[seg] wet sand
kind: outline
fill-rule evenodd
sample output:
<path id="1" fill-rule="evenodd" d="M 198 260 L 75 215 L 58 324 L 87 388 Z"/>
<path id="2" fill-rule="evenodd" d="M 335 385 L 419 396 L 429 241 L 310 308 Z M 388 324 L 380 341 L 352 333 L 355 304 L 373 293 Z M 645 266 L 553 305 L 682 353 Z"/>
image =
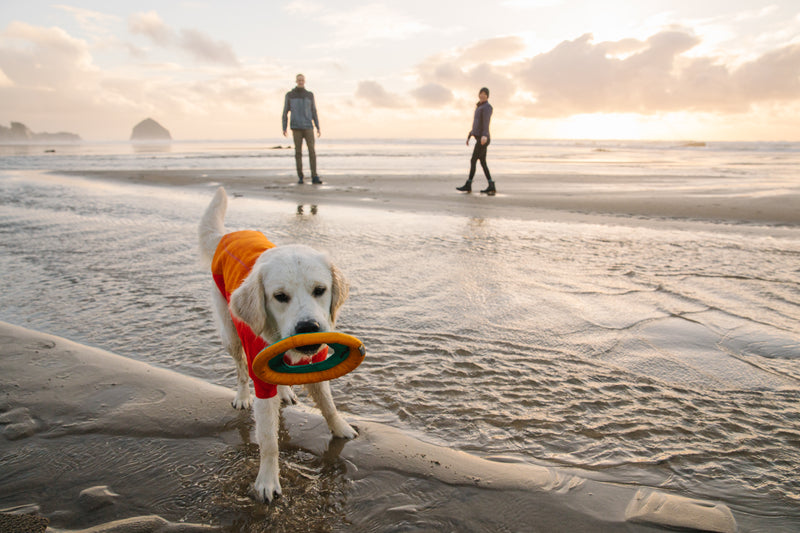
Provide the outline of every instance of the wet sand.
<path id="1" fill-rule="evenodd" d="M 626 224 L 641 224 L 664 219 L 745 224 L 800 225 L 800 188 L 772 187 L 768 184 L 744 190 L 731 185 L 727 180 L 704 177 L 684 178 L 657 176 L 643 180 L 640 176 L 600 175 L 563 175 L 509 176 L 497 180 L 498 194 L 492 198 L 477 192 L 486 186 L 485 178 L 476 177 L 471 194 L 458 193 L 454 188 L 463 184 L 463 176 L 381 175 L 377 177 L 366 175 L 331 176 L 320 186 L 295 184 L 291 177 L 254 170 L 188 170 L 110 171 L 61 172 L 71 176 L 175 187 L 224 185 L 229 194 L 271 198 L 293 202 L 299 205 L 337 205 L 477 217 L 500 217 L 554 221 L 582 219 L 601 223 L 624 219 Z"/>
<path id="2" fill-rule="evenodd" d="M 500 457 L 479 457 L 428 443 L 425 435 L 408 435 L 386 425 L 343 413 L 360 430 L 360 438 L 350 442 L 332 439 L 318 413 L 301 406 L 285 408 L 281 439 L 281 477 L 285 496 L 268 507 L 255 503 L 249 491 L 257 469 L 257 446 L 253 443 L 251 415 L 230 408 L 231 390 L 56 337 L 0 323 L 0 389 L 4 392 L 0 409 L 0 512 L 0 520 L 24 521 L 20 528 L 32 528 L 42 516 L 50 521 L 51 531 L 205 531 L 213 528 L 228 531 L 360 531 L 413 530 L 439 523 L 441 530 L 626 531 L 660 531 L 670 528 L 702 528 L 713 531 L 747 530 L 758 522 L 723 505 L 650 488 L 599 482 L 571 471 Z M 368 207 L 392 211 L 560 221 L 578 220 L 625 225 L 710 224 L 721 230 L 725 225 L 790 226 L 800 225 L 800 189 L 729 191 L 708 180 L 688 188 L 662 177 L 645 183 L 623 176 L 516 176 L 498 181 L 498 196 L 456 193 L 463 178 L 436 176 L 330 176 L 323 186 L 295 185 L 290 177 L 247 170 L 202 171 L 106 171 L 62 173 L 81 178 L 210 190 L 223 184 L 230 195 L 276 199 L 307 206 Z M 480 177 L 473 183 L 476 191 L 486 184 Z"/>
<path id="3" fill-rule="evenodd" d="M 284 408 L 281 447 L 283 497 L 269 507 L 254 503 L 247 490 L 257 467 L 257 450 L 251 440 L 252 425 L 248 414 L 231 409 L 232 391 L 199 380 L 45 334 L 0 322 L 0 385 L 4 392 L 0 409 L 0 455 L 4 469 L 0 489 L 4 523 L 30 524 L 41 516 L 50 521 L 51 530 L 130 531 L 356 531 L 412 528 L 417 519 L 449 521 L 450 527 L 468 526 L 474 530 L 593 531 L 657 531 L 666 528 L 695 528 L 710 531 L 737 531 L 737 521 L 728 506 L 646 488 L 597 482 L 560 468 L 476 456 L 427 443 L 423 438 L 344 413 L 361 433 L 354 441 L 333 440 L 320 416 L 302 405 Z"/>

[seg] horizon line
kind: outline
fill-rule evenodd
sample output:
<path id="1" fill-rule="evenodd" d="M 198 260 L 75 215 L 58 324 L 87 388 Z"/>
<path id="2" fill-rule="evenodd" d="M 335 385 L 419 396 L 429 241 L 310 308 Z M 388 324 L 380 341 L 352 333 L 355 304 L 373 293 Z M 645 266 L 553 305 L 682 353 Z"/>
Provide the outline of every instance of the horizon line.
<path id="1" fill-rule="evenodd" d="M 96 143 L 157 144 L 215 142 L 257 142 L 282 144 L 287 143 L 291 145 L 291 141 L 281 137 L 227 137 L 223 138 L 192 138 L 137 140 L 118 138 L 108 138 L 104 139 L 94 138 L 80 139 L 76 141 L 40 140 L 0 140 L 0 146 L 21 146 L 60 145 L 65 146 Z M 739 143 L 774 143 L 797 144 L 800 140 L 789 140 L 785 139 L 771 140 L 766 139 L 754 140 L 727 140 L 692 138 L 623 138 L 561 137 L 505 137 L 492 139 L 493 143 L 520 142 L 562 142 L 566 141 L 575 142 L 665 142 L 702 144 L 715 143 L 724 144 Z M 329 137 L 317 139 L 322 142 L 329 140 L 338 141 L 378 142 L 383 141 L 403 141 L 413 144 L 432 141 L 442 141 L 465 142 L 462 137 L 425 137 L 409 138 L 405 136 L 388 137 L 376 137 Z"/>

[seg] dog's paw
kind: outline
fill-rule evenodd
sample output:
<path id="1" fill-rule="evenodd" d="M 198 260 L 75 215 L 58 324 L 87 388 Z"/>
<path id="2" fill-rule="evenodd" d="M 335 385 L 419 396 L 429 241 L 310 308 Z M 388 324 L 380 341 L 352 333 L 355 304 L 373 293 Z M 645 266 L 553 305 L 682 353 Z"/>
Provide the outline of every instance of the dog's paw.
<path id="1" fill-rule="evenodd" d="M 341 418 L 339 417 L 332 425 L 330 429 L 333 435 L 338 438 L 353 439 L 357 437 L 358 435 L 357 431 Z"/>
<path id="2" fill-rule="evenodd" d="M 282 403 L 289 405 L 294 405 L 298 403 L 298 399 L 293 390 L 291 386 L 278 386 L 278 395 Z"/>
<path id="3" fill-rule="evenodd" d="M 252 397 L 249 392 L 245 395 L 239 394 L 238 393 L 232 402 L 232 406 L 236 409 L 240 410 L 249 409 L 253 404 Z"/>
<path id="4" fill-rule="evenodd" d="M 256 499 L 262 503 L 272 503 L 273 498 L 282 496 L 282 491 L 277 473 L 274 475 L 259 475 L 254 484 L 254 490 Z"/>

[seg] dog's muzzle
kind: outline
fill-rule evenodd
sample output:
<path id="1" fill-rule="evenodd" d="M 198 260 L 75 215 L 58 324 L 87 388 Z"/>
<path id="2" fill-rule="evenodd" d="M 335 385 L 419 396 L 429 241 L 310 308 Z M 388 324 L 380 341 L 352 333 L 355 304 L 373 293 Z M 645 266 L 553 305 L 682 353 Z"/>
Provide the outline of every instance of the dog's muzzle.
<path id="1" fill-rule="evenodd" d="M 322 329 L 319 322 L 315 320 L 306 320 L 298 322 L 295 326 L 295 334 L 314 333 L 320 332 Z M 320 344 L 301 346 L 295 349 L 307 356 L 313 356 L 319 351 L 322 345 Z"/>

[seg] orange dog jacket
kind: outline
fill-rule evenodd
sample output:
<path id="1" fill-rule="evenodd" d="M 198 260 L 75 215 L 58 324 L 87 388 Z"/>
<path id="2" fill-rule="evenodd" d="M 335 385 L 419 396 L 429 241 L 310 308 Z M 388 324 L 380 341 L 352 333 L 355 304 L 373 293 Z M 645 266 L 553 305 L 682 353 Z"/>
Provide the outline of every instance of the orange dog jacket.
<path id="1" fill-rule="evenodd" d="M 232 294 L 241 284 L 250 272 L 259 256 L 274 246 L 261 232 L 249 230 L 228 233 L 223 236 L 213 256 L 211 269 L 213 278 L 218 288 L 229 304 Z M 247 358 L 249 374 L 253 382 L 256 397 L 264 399 L 274 397 L 277 393 L 277 386 L 263 381 L 254 375 L 252 368 L 253 360 L 269 343 L 254 333 L 249 326 L 231 315 L 234 324 Z M 312 357 L 299 364 L 306 364 L 325 360 L 327 356 L 327 347 Z"/>

